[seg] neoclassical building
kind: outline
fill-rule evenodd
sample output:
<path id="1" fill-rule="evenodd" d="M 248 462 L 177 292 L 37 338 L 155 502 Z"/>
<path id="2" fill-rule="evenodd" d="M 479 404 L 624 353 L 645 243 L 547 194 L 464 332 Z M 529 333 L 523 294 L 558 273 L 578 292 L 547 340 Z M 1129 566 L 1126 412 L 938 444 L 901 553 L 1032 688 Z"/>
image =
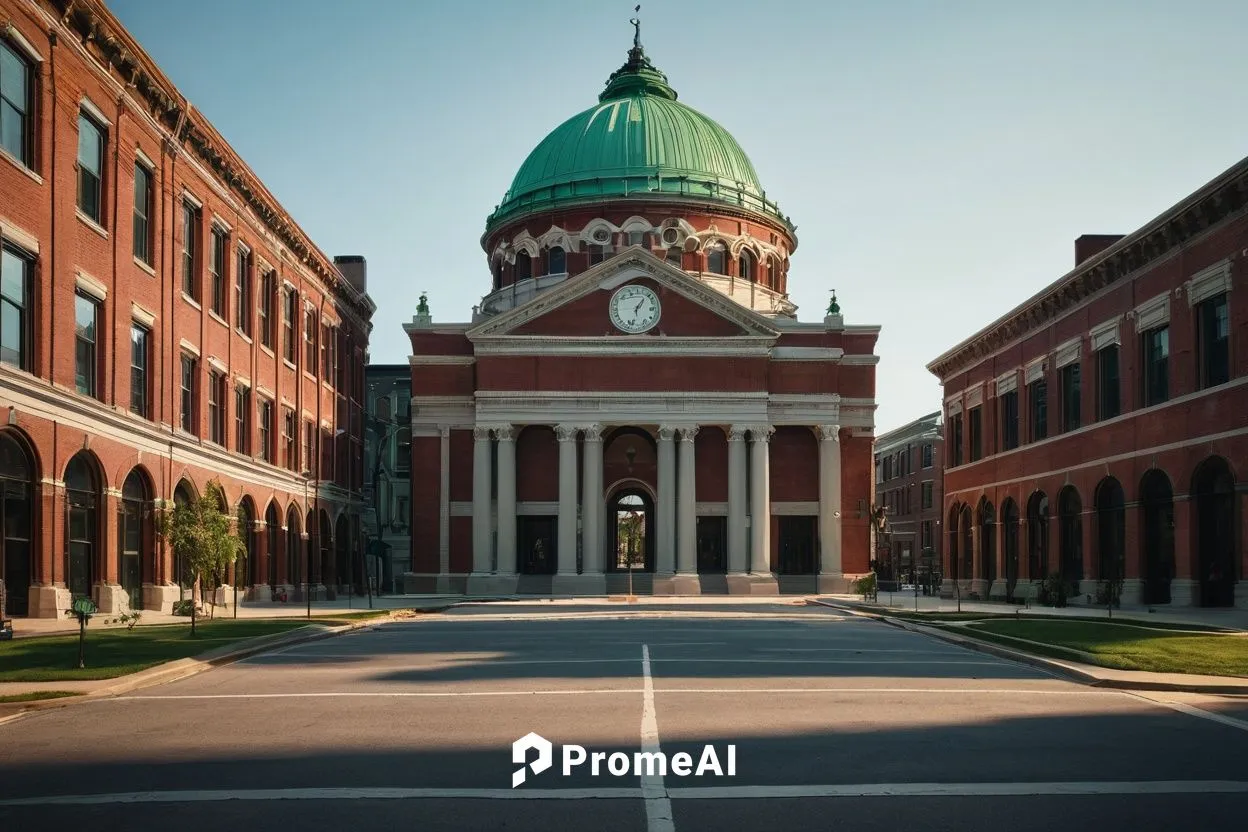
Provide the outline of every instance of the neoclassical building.
<path id="1" fill-rule="evenodd" d="M 834 299 L 825 318 L 800 322 L 787 291 L 791 257 L 798 246 L 793 224 L 766 195 L 746 154 L 720 125 L 682 102 L 636 38 L 625 65 L 611 75 L 597 103 L 559 125 L 530 153 L 487 223 L 482 240 L 493 283 L 468 323 L 435 321 L 424 301 L 406 330 L 412 342 L 411 491 L 412 570 L 405 582 L 409 590 L 596 594 L 621 591 L 691 593 L 837 590 L 868 569 L 877 327 L 846 325 Z"/>

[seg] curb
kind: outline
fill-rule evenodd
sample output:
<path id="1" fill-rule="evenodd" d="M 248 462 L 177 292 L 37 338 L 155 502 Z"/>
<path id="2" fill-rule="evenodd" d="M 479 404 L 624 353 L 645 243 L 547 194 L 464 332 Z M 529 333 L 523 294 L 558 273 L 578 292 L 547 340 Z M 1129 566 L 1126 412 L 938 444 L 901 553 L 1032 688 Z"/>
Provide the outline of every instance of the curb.
<path id="1" fill-rule="evenodd" d="M 278 648 L 285 648 L 325 639 L 385 622 L 402 620 L 391 614 L 383 618 L 366 619 L 335 627 L 319 624 L 305 625 L 287 632 L 255 637 L 236 648 L 222 647 L 198 657 L 188 657 L 167 662 L 119 678 L 116 683 L 77 696 L 17 703 L 18 710 L 9 714 L 0 713 L 0 726 L 32 712 L 70 706 L 94 700 L 121 695 L 135 690 L 180 680 Z M 56 682 L 48 682 L 49 690 L 55 689 Z"/>
<path id="2" fill-rule="evenodd" d="M 1077 668 L 1057 660 L 1013 649 L 971 637 L 959 636 L 947 631 L 840 604 L 810 598 L 811 603 L 840 610 L 857 616 L 874 620 L 973 650 L 1038 668 L 1045 671 L 1089 686 L 1107 689 L 1162 692 L 1182 692 L 1208 694 L 1248 694 L 1248 684 L 1194 684 L 1103 677 Z M 1133 673 L 1143 671 L 1119 671 Z"/>

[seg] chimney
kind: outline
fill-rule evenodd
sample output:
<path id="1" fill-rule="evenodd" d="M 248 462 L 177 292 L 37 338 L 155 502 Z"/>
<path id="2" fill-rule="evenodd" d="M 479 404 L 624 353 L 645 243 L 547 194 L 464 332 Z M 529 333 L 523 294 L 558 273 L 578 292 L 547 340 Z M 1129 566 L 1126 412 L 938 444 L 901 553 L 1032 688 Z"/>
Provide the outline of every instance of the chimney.
<path id="1" fill-rule="evenodd" d="M 1076 267 L 1115 244 L 1125 236 L 1120 234 L 1085 234 L 1075 240 L 1075 263 Z"/>
<path id="2" fill-rule="evenodd" d="M 367 293 L 367 264 L 364 256 L 358 255 L 340 255 L 333 258 L 335 265 L 351 285 L 362 293 Z"/>

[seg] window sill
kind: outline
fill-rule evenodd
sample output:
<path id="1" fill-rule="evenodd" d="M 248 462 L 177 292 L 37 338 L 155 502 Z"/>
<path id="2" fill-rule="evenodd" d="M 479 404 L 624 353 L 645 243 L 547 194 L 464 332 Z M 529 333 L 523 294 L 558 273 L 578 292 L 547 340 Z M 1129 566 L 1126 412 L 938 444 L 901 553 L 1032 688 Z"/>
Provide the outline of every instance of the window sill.
<path id="1" fill-rule="evenodd" d="M 135 265 L 152 277 L 156 277 L 156 271 L 154 267 L 144 261 L 136 255 L 133 259 Z"/>
<path id="2" fill-rule="evenodd" d="M 108 231 L 97 222 L 84 213 L 81 209 L 76 207 L 75 212 L 76 217 L 91 230 L 104 239 L 108 240 Z"/>
<path id="3" fill-rule="evenodd" d="M 245 332 L 241 329 L 235 327 L 235 332 L 246 342 L 250 345 L 253 344 L 252 338 Z"/>
<path id="4" fill-rule="evenodd" d="M 271 358 L 275 358 L 275 354 L 272 349 L 265 345 L 261 343 L 260 349 Z"/>
<path id="5" fill-rule="evenodd" d="M 2 148 L 0 148 L 0 157 L 11 164 L 33 181 L 40 185 L 44 184 L 43 178 L 23 162 Z"/>
<path id="6" fill-rule="evenodd" d="M 200 303 L 184 291 L 182 293 L 182 297 L 185 302 L 192 306 L 196 309 L 202 311 L 202 307 Z"/>
<path id="7" fill-rule="evenodd" d="M 302 375 L 307 379 L 315 383 L 317 382 L 317 377 L 310 373 L 305 370 Z"/>
<path id="8" fill-rule="evenodd" d="M 283 358 L 282 363 L 288 368 L 293 371 L 297 371 L 297 367 L 294 363 L 287 359 Z"/>
<path id="9" fill-rule="evenodd" d="M 214 320 L 222 326 L 228 329 L 229 325 L 218 313 L 210 309 L 208 312 L 209 317 Z"/>

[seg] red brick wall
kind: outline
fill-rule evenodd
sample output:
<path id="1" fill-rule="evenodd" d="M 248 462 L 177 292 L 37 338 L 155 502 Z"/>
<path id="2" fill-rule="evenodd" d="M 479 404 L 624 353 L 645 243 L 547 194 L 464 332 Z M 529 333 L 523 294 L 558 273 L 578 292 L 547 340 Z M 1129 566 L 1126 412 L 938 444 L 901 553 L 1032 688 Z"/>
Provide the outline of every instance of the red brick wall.
<path id="1" fill-rule="evenodd" d="M 473 500 L 474 447 L 475 443 L 472 429 L 455 429 L 450 431 L 449 447 L 450 463 L 450 502 L 464 502 Z"/>
<path id="2" fill-rule="evenodd" d="M 696 391 L 740 392 L 766 390 L 767 358 L 731 358 L 697 357 L 683 358 L 628 356 L 485 356 L 478 360 L 478 388 L 484 390 L 516 391 L 541 390 L 614 392 L 691 390 Z"/>
<path id="3" fill-rule="evenodd" d="M 627 479 L 638 480 L 649 485 L 652 490 L 657 489 L 657 448 L 653 439 L 628 429 L 615 431 L 604 437 L 604 488 L 609 488 L 614 483 Z M 631 464 L 626 453 L 630 448 L 635 451 Z M 699 435 L 696 447 L 697 452 L 701 450 L 701 435 Z M 700 496 L 699 499 L 710 499 Z"/>
<path id="4" fill-rule="evenodd" d="M 695 451 L 697 463 L 695 490 L 697 502 L 726 502 L 728 498 L 728 449 L 727 436 L 722 428 L 711 425 L 700 426 L 695 442 Z"/>
<path id="5" fill-rule="evenodd" d="M 439 476 L 414 476 L 411 480 L 411 513 L 412 569 L 416 572 L 439 572 L 439 553 L 441 484 Z M 441 471 L 441 438 L 436 436 L 414 436 L 411 443 L 412 471 Z"/>
<path id="6" fill-rule="evenodd" d="M 870 484 L 872 480 L 872 441 L 870 437 L 852 437 L 846 432 L 841 433 L 842 454 L 842 568 L 845 573 L 865 573 L 869 567 L 869 521 L 864 510 L 862 519 L 857 516 L 860 502 L 869 508 L 871 497 Z"/>
<path id="7" fill-rule="evenodd" d="M 819 451 L 815 436 L 808 427 L 780 426 L 771 438 L 769 460 L 771 481 L 770 486 L 770 495 L 773 502 L 817 501 L 819 497 L 818 475 L 819 471 Z"/>
<path id="8" fill-rule="evenodd" d="M 543 501 L 558 501 L 558 442 L 552 428 L 538 425 L 525 427 L 519 434 L 516 441 L 517 500 L 522 502 Z"/>

